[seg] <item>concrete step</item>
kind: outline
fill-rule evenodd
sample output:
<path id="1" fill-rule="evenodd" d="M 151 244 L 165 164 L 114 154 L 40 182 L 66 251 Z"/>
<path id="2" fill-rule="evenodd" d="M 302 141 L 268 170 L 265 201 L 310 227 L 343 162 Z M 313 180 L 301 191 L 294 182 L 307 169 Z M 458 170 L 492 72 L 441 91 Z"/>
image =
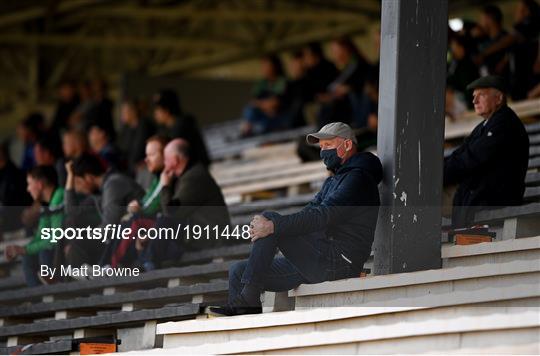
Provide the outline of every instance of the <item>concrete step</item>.
<path id="1" fill-rule="evenodd" d="M 326 307 L 351 306 L 408 306 L 435 307 L 516 299 L 540 296 L 540 265 L 537 258 L 533 260 L 522 260 L 499 263 L 488 263 L 475 266 L 467 266 L 379 276 L 370 276 L 363 278 L 348 279 L 311 285 L 302 285 L 290 292 L 288 296 L 295 297 L 296 309 Z"/>
<path id="2" fill-rule="evenodd" d="M 538 259 L 540 255 L 540 235 L 533 237 L 523 238 L 468 245 L 455 245 L 452 243 L 443 243 L 441 254 L 443 268 L 457 267 L 462 266 L 473 266 L 488 263 L 492 263 L 507 262 L 521 260 L 531 260 Z M 363 267 L 374 272 L 374 257 L 373 250 L 370 256 Z"/>
<path id="3" fill-rule="evenodd" d="M 411 307 L 364 308 L 360 307 L 322 308 L 310 310 L 282 312 L 267 314 L 157 324 L 157 334 L 163 336 L 163 350 L 154 349 L 151 353 L 198 354 L 274 353 L 297 354 L 321 353 L 326 354 L 359 353 L 377 354 L 386 353 L 458 353 L 465 350 L 471 353 L 484 353 L 487 347 L 492 355 L 500 350 L 537 352 L 540 322 L 538 316 L 537 298 L 519 306 L 510 307 L 506 306 L 454 306 L 436 309 Z"/>
<path id="4" fill-rule="evenodd" d="M 540 236 L 523 238 L 468 245 L 462 246 L 449 244 L 443 245 L 442 250 L 443 268 L 447 268 L 463 266 L 475 266 L 490 263 L 499 263 L 523 260 L 534 260 L 539 258 L 540 254 Z"/>
<path id="5" fill-rule="evenodd" d="M 163 350 L 151 350 L 157 352 L 181 354 L 208 353 L 283 353 L 287 354 L 310 353 L 336 354 L 347 353 L 434 353 L 457 354 L 537 353 L 540 343 L 540 258 L 540 236 L 520 239 L 464 246 L 444 245 L 442 252 L 444 269 L 342 280 L 312 285 L 303 285 L 288 294 L 296 299 L 296 310 L 266 314 L 158 324 L 156 333 L 163 337 Z"/>

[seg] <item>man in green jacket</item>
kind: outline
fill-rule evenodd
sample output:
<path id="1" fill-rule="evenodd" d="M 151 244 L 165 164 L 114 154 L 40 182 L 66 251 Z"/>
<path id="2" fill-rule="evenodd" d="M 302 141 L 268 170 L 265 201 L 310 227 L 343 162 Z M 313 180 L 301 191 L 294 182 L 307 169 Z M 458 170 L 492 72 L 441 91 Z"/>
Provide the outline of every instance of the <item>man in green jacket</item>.
<path id="1" fill-rule="evenodd" d="M 145 157 L 145 161 L 148 171 L 152 174 L 153 178 L 146 191 L 146 193 L 141 200 L 132 200 L 129 204 L 127 209 L 129 213 L 147 217 L 155 218 L 156 214 L 161 211 L 160 193 L 162 188 L 159 177 L 164 167 L 164 162 L 163 151 L 169 140 L 165 136 L 155 135 L 146 140 Z"/>
<path id="2" fill-rule="evenodd" d="M 42 205 L 38 225 L 32 241 L 25 246 L 11 245 L 6 247 L 5 252 L 6 258 L 9 262 L 18 256 L 22 256 L 25 279 L 28 286 L 36 286 L 41 284 L 39 276 L 41 265 L 53 266 L 54 246 L 49 239 L 42 239 L 41 236 L 42 229 L 49 228 L 61 228 L 64 216 L 63 211 L 64 188 L 58 187 L 56 169 L 52 166 L 37 166 L 30 171 L 27 175 L 27 190 L 35 201 L 39 202 Z"/>

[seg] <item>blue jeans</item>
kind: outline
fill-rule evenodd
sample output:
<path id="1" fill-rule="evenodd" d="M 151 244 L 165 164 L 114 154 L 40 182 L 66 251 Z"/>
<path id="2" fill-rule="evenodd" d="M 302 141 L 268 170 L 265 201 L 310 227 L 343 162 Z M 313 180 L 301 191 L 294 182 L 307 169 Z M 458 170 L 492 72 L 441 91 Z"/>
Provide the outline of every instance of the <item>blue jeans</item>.
<path id="1" fill-rule="evenodd" d="M 249 105 L 244 108 L 243 112 L 243 116 L 252 126 L 252 134 L 258 135 L 282 129 L 290 128 L 290 114 L 286 112 L 279 113 L 272 117 L 269 116 L 259 109 L 250 105 Z"/>
<path id="2" fill-rule="evenodd" d="M 178 261 L 182 256 L 185 249 L 182 245 L 183 241 L 183 236 L 180 236 L 178 240 L 168 239 L 156 239 L 148 241 L 147 245 L 143 251 L 139 254 L 138 262 L 144 267 L 145 271 L 153 270 L 162 267 L 162 262 L 169 261 Z M 167 217 L 161 217 L 156 219 L 155 229 L 172 227 L 174 230 L 179 223 L 174 219 Z"/>
<path id="3" fill-rule="evenodd" d="M 22 259 L 24 275 L 27 286 L 31 287 L 38 286 L 42 284 L 38 277 L 38 273 L 40 273 L 41 265 L 46 265 L 52 267 L 53 263 L 54 253 L 54 249 L 47 249 L 41 251 L 36 254 L 30 255 L 24 255 Z"/>
<path id="4" fill-rule="evenodd" d="M 343 258 L 333 240 L 328 240 L 323 233 L 315 233 L 297 236 L 284 235 L 279 237 L 274 234 L 257 240 L 253 245 L 248 260 L 242 261 L 232 265 L 229 271 L 229 301 L 232 302 L 237 295 L 241 292 L 244 285 L 249 284 L 257 287 L 262 291 L 282 292 L 295 288 L 301 284 L 311 284 L 331 280 L 354 277 L 358 277 L 360 272 Z M 274 257 L 277 247 L 281 251 L 284 257 Z"/>

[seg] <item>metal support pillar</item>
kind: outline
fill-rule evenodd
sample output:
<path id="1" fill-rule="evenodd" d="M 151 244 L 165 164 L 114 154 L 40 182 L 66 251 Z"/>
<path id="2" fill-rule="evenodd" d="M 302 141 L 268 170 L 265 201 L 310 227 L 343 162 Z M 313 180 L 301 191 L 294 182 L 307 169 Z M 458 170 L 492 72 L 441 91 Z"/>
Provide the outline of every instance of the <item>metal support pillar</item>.
<path id="1" fill-rule="evenodd" d="M 382 204 L 374 245 L 375 258 L 374 262 L 375 274 L 385 274 L 437 268 L 441 267 L 441 207 L 444 124 L 444 107 L 447 41 L 448 0 L 382 0 L 378 145 L 377 151 L 384 167 L 384 177 L 381 190 Z"/>

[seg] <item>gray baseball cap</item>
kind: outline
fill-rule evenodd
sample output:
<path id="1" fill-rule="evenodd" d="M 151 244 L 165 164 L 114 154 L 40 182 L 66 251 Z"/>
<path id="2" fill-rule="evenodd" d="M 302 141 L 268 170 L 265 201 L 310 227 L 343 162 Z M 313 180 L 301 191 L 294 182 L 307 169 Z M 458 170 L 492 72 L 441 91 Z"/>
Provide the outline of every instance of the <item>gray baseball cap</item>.
<path id="1" fill-rule="evenodd" d="M 354 144 L 358 144 L 354 132 L 350 126 L 342 122 L 334 122 L 326 125 L 321 128 L 318 132 L 306 135 L 306 141 L 310 144 L 317 144 L 320 139 L 331 139 L 337 137 L 339 137 L 352 140 Z"/>

